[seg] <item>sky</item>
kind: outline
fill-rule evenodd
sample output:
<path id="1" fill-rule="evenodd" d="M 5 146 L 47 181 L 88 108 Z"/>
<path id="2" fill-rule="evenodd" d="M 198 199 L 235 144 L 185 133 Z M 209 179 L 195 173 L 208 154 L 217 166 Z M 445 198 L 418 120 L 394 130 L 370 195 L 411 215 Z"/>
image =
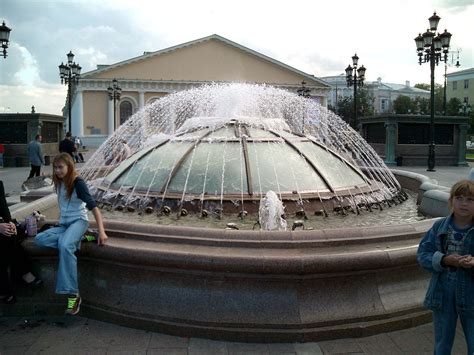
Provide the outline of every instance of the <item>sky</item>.
<path id="1" fill-rule="evenodd" d="M 356 52 L 359 57 L 359 64 L 367 67 L 366 80 L 375 81 L 379 76 L 383 82 L 404 84 L 407 79 L 412 84 L 430 82 L 429 64 L 418 65 L 414 38 L 428 28 L 428 19 L 435 10 L 441 19 L 437 30 L 452 32 L 451 50 L 459 52 L 460 68 L 448 66 L 448 73 L 474 67 L 474 0 L 332 0 L 328 1 L 304 0 L 242 0 L 238 1 L 212 0 L 175 0 L 169 1 L 144 0 L 0 0 L 0 18 L 11 30 L 7 59 L 0 58 L 0 112 L 30 112 L 32 104 L 38 112 L 61 115 L 68 88 L 60 83 L 58 65 L 67 61 L 66 55 L 71 49 L 75 56 L 75 61 L 82 66 L 82 73 L 94 70 L 98 64 L 112 64 L 141 55 L 146 51 L 152 52 L 211 35 L 216 34 L 317 77 L 342 74 Z M 436 82 L 443 83 L 444 63 L 440 63 L 435 72 Z M 455 52 L 449 59 L 458 60 Z"/>

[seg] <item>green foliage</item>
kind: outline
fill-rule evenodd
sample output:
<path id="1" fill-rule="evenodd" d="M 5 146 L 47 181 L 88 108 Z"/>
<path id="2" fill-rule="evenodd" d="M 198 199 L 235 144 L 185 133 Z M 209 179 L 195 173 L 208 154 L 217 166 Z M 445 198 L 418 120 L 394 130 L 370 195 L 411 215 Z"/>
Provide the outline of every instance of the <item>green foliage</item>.
<path id="1" fill-rule="evenodd" d="M 393 104 L 393 108 L 396 114 L 402 114 L 415 113 L 417 109 L 417 103 L 409 97 L 408 96 L 400 95 L 395 100 Z"/>
<path id="2" fill-rule="evenodd" d="M 373 96 L 364 88 L 358 88 L 357 95 L 357 117 L 363 117 L 372 116 L 374 112 L 373 104 L 374 100 Z M 354 104 L 353 97 L 344 97 L 338 101 L 337 110 L 339 116 L 343 118 L 351 127 L 355 128 L 354 115 Z"/>
<path id="3" fill-rule="evenodd" d="M 444 92 L 444 86 L 440 84 L 435 83 L 434 92 L 434 97 L 435 114 L 439 115 L 443 114 Z M 419 83 L 414 85 L 415 88 L 417 88 L 429 91 L 431 90 L 431 88 L 430 84 Z M 430 103 L 431 99 L 429 99 L 427 108 L 425 111 L 425 107 L 421 108 L 419 104 L 418 108 L 420 113 L 429 114 L 431 109 Z"/>
<path id="4" fill-rule="evenodd" d="M 416 112 L 422 114 L 429 114 L 430 110 L 430 100 L 426 98 L 418 97 L 416 97 L 415 100 L 414 99 L 417 108 Z"/>
<path id="5" fill-rule="evenodd" d="M 419 84 L 415 84 L 414 87 L 420 89 L 429 91 L 430 90 L 430 86 L 429 84 L 421 83 L 417 83 Z"/>
<path id="6" fill-rule="evenodd" d="M 453 97 L 447 102 L 446 109 L 446 114 L 454 116 L 459 115 L 459 110 L 461 106 L 461 101 L 457 98 Z"/>

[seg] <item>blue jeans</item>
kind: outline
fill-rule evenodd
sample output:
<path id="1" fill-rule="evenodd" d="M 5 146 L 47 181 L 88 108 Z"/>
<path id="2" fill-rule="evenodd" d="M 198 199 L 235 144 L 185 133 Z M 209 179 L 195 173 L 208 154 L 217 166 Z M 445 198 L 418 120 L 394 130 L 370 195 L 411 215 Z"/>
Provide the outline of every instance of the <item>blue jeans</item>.
<path id="1" fill-rule="evenodd" d="M 451 354 L 451 350 L 453 345 L 455 336 L 458 316 L 459 315 L 460 320 L 467 344 L 468 354 L 474 354 L 474 318 L 458 313 L 456 307 L 456 298 L 455 294 L 456 286 L 456 272 L 449 272 L 448 270 L 447 281 L 443 296 L 443 309 L 438 311 L 433 311 L 433 319 L 435 339 L 435 355 Z"/>
<path id="2" fill-rule="evenodd" d="M 38 246 L 50 247 L 58 249 L 59 257 L 59 262 L 56 286 L 56 293 L 61 294 L 78 294 L 77 265 L 77 260 L 75 253 L 80 247 L 81 238 L 86 231 L 89 225 L 88 221 L 81 219 L 77 219 L 70 223 L 62 224 L 57 227 L 51 228 L 39 234 L 35 237 L 35 241 Z"/>

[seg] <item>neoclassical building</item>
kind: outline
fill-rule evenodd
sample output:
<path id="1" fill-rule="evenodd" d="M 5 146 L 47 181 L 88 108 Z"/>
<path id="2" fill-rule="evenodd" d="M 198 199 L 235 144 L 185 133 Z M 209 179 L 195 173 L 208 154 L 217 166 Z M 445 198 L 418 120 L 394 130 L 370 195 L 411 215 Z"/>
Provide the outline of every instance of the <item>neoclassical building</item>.
<path id="1" fill-rule="evenodd" d="M 98 65 L 97 69 L 83 74 L 74 91 L 72 99 L 72 134 L 81 137 L 86 146 L 98 146 L 134 113 L 153 101 L 171 93 L 215 82 L 228 82 L 263 83 L 295 92 L 301 87 L 303 80 L 310 91 L 310 98 L 326 106 L 331 87 L 326 82 L 283 63 L 215 34 L 206 37 L 154 52 L 146 52 L 140 56 L 110 65 Z M 114 115 L 114 101 L 109 98 L 108 89 L 115 78 L 122 90 L 120 100 L 116 104 Z"/>
<path id="2" fill-rule="evenodd" d="M 393 113 L 393 103 L 401 95 L 410 97 L 412 100 L 418 97 L 428 99 L 430 98 L 430 91 L 417 88 L 411 86 L 409 81 L 405 81 L 405 84 L 385 83 L 380 77 L 375 81 L 368 81 L 363 84 L 373 98 L 373 106 L 375 114 L 380 114 Z M 322 77 L 321 79 L 325 81 L 331 85 L 331 91 L 328 97 L 328 104 L 336 108 L 338 101 L 346 97 L 353 97 L 353 87 L 347 87 L 345 74 L 342 75 Z"/>

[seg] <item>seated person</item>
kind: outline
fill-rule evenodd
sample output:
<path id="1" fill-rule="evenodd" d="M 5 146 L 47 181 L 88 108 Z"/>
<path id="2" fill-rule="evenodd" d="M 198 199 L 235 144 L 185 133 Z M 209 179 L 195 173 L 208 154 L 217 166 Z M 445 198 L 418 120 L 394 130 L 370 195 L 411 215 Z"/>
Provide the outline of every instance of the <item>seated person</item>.
<path id="1" fill-rule="evenodd" d="M 23 282 L 31 286 L 37 286 L 42 284 L 42 280 L 36 277 L 32 272 L 32 265 L 31 260 L 23 248 L 21 244 L 22 239 L 17 234 L 16 226 L 12 221 L 6 200 L 3 183 L 0 179 L 0 215 L 1 219 L 0 224 L 0 299 L 9 304 L 16 302 L 15 292 L 18 282 Z"/>

